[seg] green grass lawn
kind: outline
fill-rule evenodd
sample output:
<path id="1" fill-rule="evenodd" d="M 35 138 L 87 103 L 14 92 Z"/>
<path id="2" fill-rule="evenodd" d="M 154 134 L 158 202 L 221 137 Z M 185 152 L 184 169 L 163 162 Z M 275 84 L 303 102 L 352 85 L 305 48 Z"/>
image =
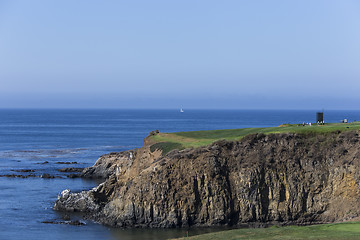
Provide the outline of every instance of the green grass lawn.
<path id="1" fill-rule="evenodd" d="M 189 231 L 190 235 L 190 238 L 180 238 L 178 239 L 201 240 L 220 240 L 261 239 L 272 239 L 276 240 L 289 239 L 360 239 L 360 222 L 349 222 L 347 223 L 327 224 L 307 226 L 296 226 L 278 227 L 262 228 L 240 229 L 230 230 L 211 233 L 199 235 L 191 237 L 191 231 Z"/>
<path id="2" fill-rule="evenodd" d="M 305 134 L 328 133 L 336 131 L 344 131 L 360 129 L 360 122 L 356 122 L 352 123 L 330 123 L 323 125 L 319 125 L 314 124 L 311 126 L 305 126 L 294 124 L 293 125 L 287 124 L 283 127 L 254 128 L 232 129 L 221 130 L 199 131 L 169 133 L 160 133 L 150 137 L 152 142 L 158 144 L 159 149 L 162 149 L 163 145 L 165 154 L 173 149 L 178 149 L 180 150 L 185 148 L 205 146 L 222 139 L 229 140 L 239 140 L 245 136 L 250 134 L 261 133 L 265 134 L 276 133 L 300 133 Z"/>

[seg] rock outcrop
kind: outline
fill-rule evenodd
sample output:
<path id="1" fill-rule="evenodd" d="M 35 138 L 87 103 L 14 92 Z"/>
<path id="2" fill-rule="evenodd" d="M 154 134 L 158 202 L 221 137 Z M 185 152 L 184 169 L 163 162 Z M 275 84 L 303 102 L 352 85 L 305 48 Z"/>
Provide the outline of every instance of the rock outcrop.
<path id="1" fill-rule="evenodd" d="M 252 135 L 245 137 L 240 141 L 219 141 L 205 147 L 179 151 L 173 150 L 163 157 L 160 151 L 151 152 L 149 146 L 134 150 L 102 156 L 94 166 L 84 170 L 83 175 L 87 177 L 101 177 L 106 178 L 105 182 L 92 190 L 79 193 L 72 193 L 65 189 L 59 196 L 53 209 L 65 211 L 80 211 L 85 213 L 87 217 L 107 225 L 121 227 L 173 227 L 196 226 L 231 225 L 247 223 L 305 224 L 319 222 L 330 222 L 347 220 L 360 216 L 360 145 L 358 131 L 341 132 L 309 135 L 289 134 Z"/>
<path id="2" fill-rule="evenodd" d="M 87 178 L 100 178 L 105 179 L 107 178 L 118 171 L 123 168 L 125 169 L 129 169 L 132 165 L 134 160 L 136 151 L 131 150 L 129 151 L 120 152 L 120 153 L 115 152 L 101 156 L 97 161 L 94 166 L 84 169 L 81 175 L 82 177 Z"/>

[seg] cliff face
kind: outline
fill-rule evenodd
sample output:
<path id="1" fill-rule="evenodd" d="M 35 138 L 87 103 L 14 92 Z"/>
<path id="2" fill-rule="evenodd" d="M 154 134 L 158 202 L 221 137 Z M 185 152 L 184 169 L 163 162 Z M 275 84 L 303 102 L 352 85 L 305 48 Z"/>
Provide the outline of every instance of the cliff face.
<path id="1" fill-rule="evenodd" d="M 151 152 L 148 145 L 139 149 L 101 157 L 94 166 L 84 171 L 84 176 L 100 176 L 107 177 L 106 181 L 90 191 L 79 193 L 70 193 L 68 189 L 62 192 L 55 204 L 54 209 L 66 211 L 82 211 L 90 218 L 111 226 L 128 227 L 153 227 L 202 226 L 250 223 L 254 222 L 259 223 L 307 223 L 341 221 L 360 216 L 360 146 L 358 132 L 350 132 L 311 135 L 277 134 L 247 136 L 238 142 L 220 141 L 206 147 L 169 152 L 164 158 L 159 151 Z"/>

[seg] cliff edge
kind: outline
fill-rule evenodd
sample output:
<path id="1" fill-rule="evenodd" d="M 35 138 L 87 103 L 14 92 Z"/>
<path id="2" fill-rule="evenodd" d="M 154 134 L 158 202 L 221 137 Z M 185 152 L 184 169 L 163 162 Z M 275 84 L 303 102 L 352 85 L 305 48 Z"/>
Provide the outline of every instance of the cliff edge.
<path id="1" fill-rule="evenodd" d="M 249 223 L 308 224 L 323 222 L 346 221 L 360 216 L 360 145 L 358 131 L 336 132 L 329 133 L 303 134 L 284 133 L 264 135 L 260 134 L 248 135 L 238 141 L 221 140 L 206 146 L 171 151 L 164 156 L 162 150 L 151 148 L 151 143 L 145 141 L 144 147 L 120 153 L 113 153 L 100 157 L 94 166 L 84 170 L 83 177 L 94 177 L 107 179 L 103 183 L 91 190 L 73 194 L 68 190 L 64 190 L 55 202 L 54 210 L 83 212 L 86 217 L 107 225 L 118 227 L 168 227 L 234 225 Z"/>

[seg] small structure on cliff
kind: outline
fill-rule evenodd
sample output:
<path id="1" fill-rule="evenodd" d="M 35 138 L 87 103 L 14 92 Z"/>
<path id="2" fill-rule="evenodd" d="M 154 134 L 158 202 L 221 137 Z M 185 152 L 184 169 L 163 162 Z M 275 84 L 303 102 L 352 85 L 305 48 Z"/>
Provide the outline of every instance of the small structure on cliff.
<path id="1" fill-rule="evenodd" d="M 317 112 L 316 115 L 316 123 L 323 123 L 324 119 L 324 113 L 322 112 Z"/>

